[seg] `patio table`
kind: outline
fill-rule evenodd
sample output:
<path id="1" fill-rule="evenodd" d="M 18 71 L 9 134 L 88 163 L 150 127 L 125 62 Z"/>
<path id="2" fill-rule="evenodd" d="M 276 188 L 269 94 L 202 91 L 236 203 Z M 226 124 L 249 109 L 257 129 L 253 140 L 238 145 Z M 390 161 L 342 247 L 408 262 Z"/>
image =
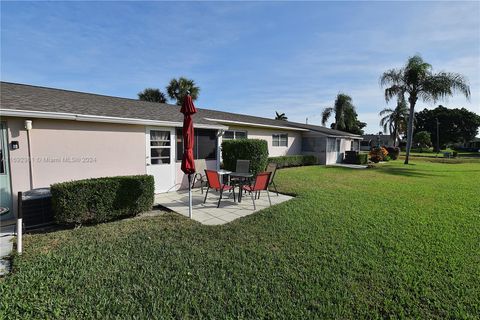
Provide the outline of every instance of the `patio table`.
<path id="1" fill-rule="evenodd" d="M 253 177 L 253 174 L 251 173 L 235 172 L 231 172 L 230 175 L 232 177 L 239 178 L 238 181 L 239 190 L 238 195 L 238 201 L 240 204 L 242 197 L 242 189 L 245 181 L 246 181 Z"/>

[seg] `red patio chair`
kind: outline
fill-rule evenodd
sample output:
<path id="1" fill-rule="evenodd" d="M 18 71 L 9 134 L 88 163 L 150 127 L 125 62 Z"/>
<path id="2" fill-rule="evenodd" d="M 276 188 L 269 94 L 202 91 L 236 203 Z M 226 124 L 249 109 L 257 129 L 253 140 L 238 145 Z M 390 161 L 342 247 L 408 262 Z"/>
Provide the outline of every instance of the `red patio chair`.
<path id="1" fill-rule="evenodd" d="M 258 192 L 259 195 L 261 191 L 267 191 L 267 196 L 271 207 L 271 201 L 268 190 L 268 187 L 270 179 L 271 172 L 262 172 L 257 175 L 254 185 L 250 185 L 243 186 L 243 190 L 249 192 L 252 198 L 253 203 L 254 207 L 254 210 L 256 210 L 255 200 L 256 196 L 254 198 L 254 194 Z"/>
<path id="2" fill-rule="evenodd" d="M 227 190 L 228 191 L 232 191 L 233 193 L 234 201 L 236 200 L 235 198 L 235 194 L 234 187 L 224 184 L 221 183 L 218 174 L 218 172 L 214 170 L 209 170 L 205 169 L 205 172 L 207 180 L 208 186 L 207 184 L 207 189 L 204 201 L 205 204 L 207 197 L 209 189 L 213 189 L 220 192 L 220 196 L 218 202 L 217 209 L 220 205 L 220 203 L 222 199 L 223 191 Z"/>

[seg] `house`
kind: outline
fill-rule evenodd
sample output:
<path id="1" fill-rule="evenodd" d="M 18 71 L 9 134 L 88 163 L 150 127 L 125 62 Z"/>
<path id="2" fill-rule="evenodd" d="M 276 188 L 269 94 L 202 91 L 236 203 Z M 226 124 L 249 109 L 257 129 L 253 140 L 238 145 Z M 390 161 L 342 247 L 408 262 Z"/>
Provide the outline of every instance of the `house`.
<path id="1" fill-rule="evenodd" d="M 364 151 L 368 151 L 373 147 L 380 145 L 381 146 L 393 146 L 394 144 L 394 139 L 392 135 L 386 135 L 382 134 L 382 132 L 377 133 L 379 134 L 366 134 L 362 136 L 363 140 L 361 142 L 361 150 Z"/>
<path id="2" fill-rule="evenodd" d="M 41 187 L 47 187 L 56 182 L 106 176 L 146 174 L 155 176 L 155 188 L 157 193 L 172 191 L 186 185 L 186 179 L 180 168 L 182 153 L 182 143 L 181 130 L 183 118 L 178 106 L 86 93 L 5 82 L 1 82 L 0 112 L 1 118 L 1 206 L 15 208 L 17 192 Z M 269 156 L 308 154 L 316 155 L 320 164 L 330 164 L 342 161 L 345 150 L 360 149 L 361 136 L 317 126 L 198 108 L 194 116 L 195 138 L 194 156 L 198 159 L 206 159 L 208 168 L 220 168 L 220 146 L 223 139 L 259 138 L 268 141 Z"/>

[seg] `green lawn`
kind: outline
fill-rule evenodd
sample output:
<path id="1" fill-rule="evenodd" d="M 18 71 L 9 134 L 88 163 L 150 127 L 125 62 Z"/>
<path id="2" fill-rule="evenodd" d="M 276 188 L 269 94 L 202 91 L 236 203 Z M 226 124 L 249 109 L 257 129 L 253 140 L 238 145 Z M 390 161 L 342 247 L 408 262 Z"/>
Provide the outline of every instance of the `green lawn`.
<path id="1" fill-rule="evenodd" d="M 0 318 L 171 318 L 349 318 L 353 319 L 364 318 L 478 318 L 480 311 L 480 161 L 440 163 L 417 159 L 406 167 L 398 160 L 364 170 L 314 166 L 281 170 L 277 175 L 278 187 L 284 192 L 298 195 L 295 199 L 223 226 L 204 226 L 172 213 L 154 218 L 132 219 L 83 228 L 25 237 L 25 255 L 14 258 L 14 272 L 0 281 Z"/>

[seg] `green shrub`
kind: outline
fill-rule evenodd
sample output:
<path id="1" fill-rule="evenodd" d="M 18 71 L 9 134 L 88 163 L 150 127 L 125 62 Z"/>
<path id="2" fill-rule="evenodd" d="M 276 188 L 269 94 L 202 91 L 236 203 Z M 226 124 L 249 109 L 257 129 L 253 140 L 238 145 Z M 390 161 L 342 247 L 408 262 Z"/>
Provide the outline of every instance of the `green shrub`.
<path id="1" fill-rule="evenodd" d="M 125 176 L 98 178 L 59 183 L 51 185 L 52 201 L 55 221 L 60 224 L 68 225 L 73 224 L 86 224 L 103 222 L 116 219 L 122 217 L 133 216 L 141 212 L 151 210 L 154 200 L 154 180 L 153 176 L 145 175 L 138 175 L 136 176 Z"/>
<path id="2" fill-rule="evenodd" d="M 396 147 L 388 147 L 386 148 L 388 152 L 388 156 L 390 156 L 391 160 L 397 160 L 400 154 L 400 148 Z"/>
<path id="3" fill-rule="evenodd" d="M 259 139 L 241 139 L 239 140 L 226 140 L 222 142 L 222 155 L 224 168 L 231 171 L 235 171 L 236 163 L 237 160 L 250 160 L 250 171 L 255 175 L 265 170 L 268 159 L 268 148 L 267 141 Z"/>
<path id="4" fill-rule="evenodd" d="M 293 155 L 289 156 L 285 156 L 273 157 L 268 158 L 268 162 L 276 163 L 278 166 L 278 168 L 301 166 L 313 165 L 317 164 L 317 159 L 315 156 L 311 155 Z"/>
<path id="5" fill-rule="evenodd" d="M 368 162 L 368 154 L 366 153 L 358 153 L 357 155 L 356 164 L 367 164 Z"/>

